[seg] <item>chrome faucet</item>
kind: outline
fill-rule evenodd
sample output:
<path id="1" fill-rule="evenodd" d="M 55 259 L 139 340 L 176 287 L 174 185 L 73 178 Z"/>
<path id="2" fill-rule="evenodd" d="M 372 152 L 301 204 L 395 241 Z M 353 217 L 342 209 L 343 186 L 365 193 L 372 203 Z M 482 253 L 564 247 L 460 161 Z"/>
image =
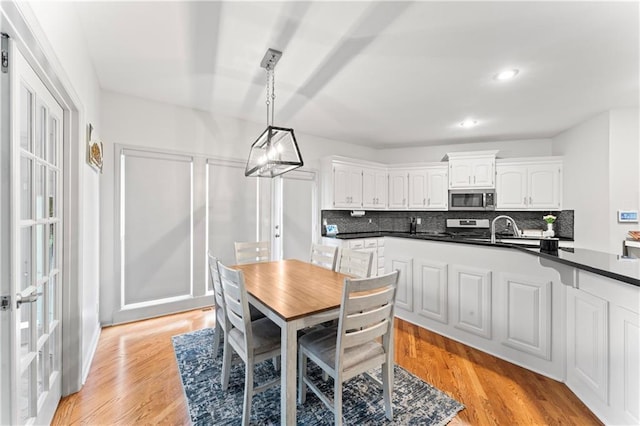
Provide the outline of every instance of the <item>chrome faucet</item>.
<path id="1" fill-rule="evenodd" d="M 516 224 L 515 220 L 509 216 L 505 215 L 500 215 L 493 219 L 493 220 L 491 224 L 491 237 L 490 241 L 492 244 L 496 243 L 495 230 L 495 224 L 497 220 L 502 218 L 507 219 L 511 223 L 515 237 L 516 238 L 520 238 L 521 236 L 520 230 Z"/>

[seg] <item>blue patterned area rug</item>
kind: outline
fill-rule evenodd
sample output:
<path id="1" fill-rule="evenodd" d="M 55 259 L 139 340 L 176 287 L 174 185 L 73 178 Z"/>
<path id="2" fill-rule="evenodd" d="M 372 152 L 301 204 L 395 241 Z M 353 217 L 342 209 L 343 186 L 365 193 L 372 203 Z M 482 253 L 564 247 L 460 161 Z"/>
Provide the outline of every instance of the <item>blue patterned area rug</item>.
<path id="1" fill-rule="evenodd" d="M 213 357 L 213 330 L 209 328 L 173 337 L 173 344 L 191 420 L 194 425 L 237 425 L 241 423 L 244 386 L 244 366 L 242 362 L 234 365 L 231 372 L 229 390 L 223 393 L 220 385 L 222 348 L 217 358 Z M 363 376 L 357 377 L 346 382 L 343 389 L 343 414 L 346 424 L 361 425 L 445 425 L 465 406 L 400 367 L 396 365 L 393 398 L 394 421 L 390 422 L 385 418 L 382 391 Z M 253 397 L 251 423 L 259 425 L 276 425 L 280 423 L 280 387 L 276 386 Z M 298 404 L 297 411 L 298 425 L 333 425 L 334 416 L 312 392 L 308 390 L 306 404 Z M 255 366 L 255 379 L 258 384 L 263 383 L 278 375 L 271 361 L 266 361 Z M 332 396 L 333 381 L 322 382 L 320 370 L 309 361 L 310 375 L 323 391 Z M 380 368 L 376 373 L 380 379 Z"/>

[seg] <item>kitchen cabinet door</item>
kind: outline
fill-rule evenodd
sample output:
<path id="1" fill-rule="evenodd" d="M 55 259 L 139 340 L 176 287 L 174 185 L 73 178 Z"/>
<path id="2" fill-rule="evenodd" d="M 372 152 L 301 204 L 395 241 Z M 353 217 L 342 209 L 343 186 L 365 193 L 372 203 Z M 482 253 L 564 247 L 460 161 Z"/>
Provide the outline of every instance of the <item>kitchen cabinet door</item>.
<path id="1" fill-rule="evenodd" d="M 408 173 L 405 171 L 393 171 L 389 173 L 389 209 L 407 209 L 408 205 Z"/>
<path id="2" fill-rule="evenodd" d="M 427 205 L 427 195 L 428 179 L 426 170 L 412 170 L 408 172 L 409 192 L 409 196 L 408 207 L 412 209 L 426 209 Z"/>
<path id="3" fill-rule="evenodd" d="M 611 380 L 611 404 L 616 417 L 611 420 L 617 424 L 640 424 L 640 317 L 637 313 L 619 306 L 614 306 L 611 310 L 611 348 L 610 352 Z"/>
<path id="4" fill-rule="evenodd" d="M 363 168 L 362 173 L 362 190 L 363 194 L 362 201 L 362 206 L 366 208 L 377 209 L 383 209 L 387 207 L 388 180 L 386 171 L 381 169 Z"/>
<path id="5" fill-rule="evenodd" d="M 413 311 L 413 279 L 412 275 L 413 267 L 413 259 L 406 257 L 395 257 L 390 259 L 389 260 L 389 271 L 397 270 L 399 271 L 399 275 L 396 294 L 396 301 L 395 303 L 396 307 L 410 312 Z"/>
<path id="6" fill-rule="evenodd" d="M 472 173 L 473 187 L 491 188 L 495 187 L 494 173 L 495 163 L 495 159 L 491 158 L 480 158 L 472 161 Z"/>
<path id="7" fill-rule="evenodd" d="M 491 339 L 492 308 L 491 303 L 491 271 L 483 269 L 460 265 L 449 265 L 449 287 L 452 309 L 452 324 L 457 328 L 487 339 Z"/>
<path id="8" fill-rule="evenodd" d="M 566 384 L 573 392 L 589 406 L 607 406 L 609 401 L 608 394 L 609 373 L 608 344 L 609 339 L 608 332 L 609 328 L 608 319 L 608 302 L 587 292 L 569 287 L 567 291 L 567 377 Z"/>
<path id="9" fill-rule="evenodd" d="M 357 208 L 362 207 L 362 169 L 357 167 L 347 165 L 337 164 L 333 166 L 333 206 L 339 208 Z"/>
<path id="10" fill-rule="evenodd" d="M 528 166 L 528 191 L 529 195 L 528 204 L 528 208 L 533 209 L 552 209 L 557 210 L 561 209 L 561 181 L 562 169 L 561 165 L 555 164 L 540 164 L 538 165 L 532 165 Z"/>
<path id="11" fill-rule="evenodd" d="M 426 173 L 427 175 L 427 195 L 426 208 L 430 210 L 448 210 L 448 168 L 444 166 L 442 167 L 436 167 L 427 169 Z"/>
<path id="12" fill-rule="evenodd" d="M 527 185 L 527 167 L 516 165 L 502 165 L 498 164 L 496 167 L 496 209 L 503 210 L 507 210 L 526 209 L 528 200 Z"/>
<path id="13" fill-rule="evenodd" d="M 551 359 L 551 288 L 552 284 L 550 281 L 542 282 L 534 277 L 525 276 L 501 272 L 499 282 L 498 306 L 495 307 L 502 326 L 498 336 L 502 344 L 512 348 L 538 357 L 547 360 Z"/>
<path id="14" fill-rule="evenodd" d="M 415 263 L 415 272 L 414 287 L 416 303 L 415 310 L 420 315 L 447 324 L 448 322 L 448 296 L 447 273 L 447 263 L 418 259 Z"/>

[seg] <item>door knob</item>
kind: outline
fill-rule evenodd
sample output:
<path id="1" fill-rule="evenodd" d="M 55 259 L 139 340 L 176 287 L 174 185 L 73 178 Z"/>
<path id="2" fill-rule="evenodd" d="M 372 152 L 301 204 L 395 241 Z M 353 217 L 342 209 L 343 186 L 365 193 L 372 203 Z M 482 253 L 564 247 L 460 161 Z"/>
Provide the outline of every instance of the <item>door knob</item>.
<path id="1" fill-rule="evenodd" d="M 17 295 L 16 293 L 16 306 L 19 308 L 21 304 L 26 303 L 32 303 L 37 301 L 39 296 L 43 294 L 41 293 L 32 293 L 31 295 L 23 297 L 19 292 Z"/>

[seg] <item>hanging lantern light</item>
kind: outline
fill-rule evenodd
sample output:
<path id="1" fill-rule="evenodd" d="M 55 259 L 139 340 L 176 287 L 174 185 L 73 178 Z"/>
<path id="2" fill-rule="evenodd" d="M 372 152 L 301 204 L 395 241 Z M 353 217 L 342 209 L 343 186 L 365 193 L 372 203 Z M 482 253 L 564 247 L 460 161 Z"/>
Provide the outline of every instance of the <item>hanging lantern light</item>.
<path id="1" fill-rule="evenodd" d="M 245 171 L 245 176 L 252 177 L 268 177 L 273 178 L 302 166 L 303 162 L 292 127 L 290 128 L 273 126 L 275 98 L 275 82 L 274 69 L 276 64 L 282 55 L 282 52 L 269 48 L 261 62 L 261 67 L 266 69 L 267 79 L 267 93 L 266 97 L 267 113 L 267 127 L 252 145 Z"/>

